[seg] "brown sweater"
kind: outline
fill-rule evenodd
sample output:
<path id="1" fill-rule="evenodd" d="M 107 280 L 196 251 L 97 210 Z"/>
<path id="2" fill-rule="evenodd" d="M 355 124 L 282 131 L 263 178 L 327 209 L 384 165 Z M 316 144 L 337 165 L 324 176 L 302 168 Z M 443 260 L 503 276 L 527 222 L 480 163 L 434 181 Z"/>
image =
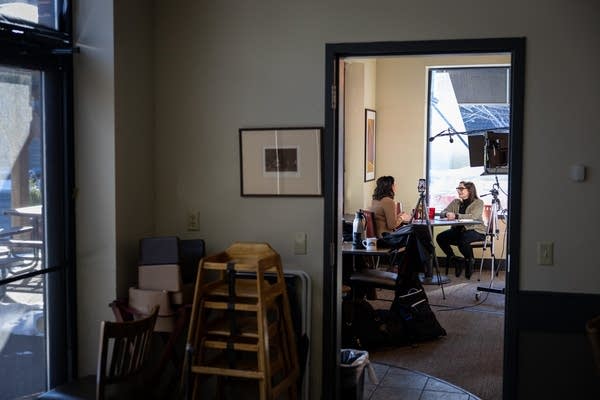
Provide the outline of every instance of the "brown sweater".
<path id="1" fill-rule="evenodd" d="M 376 233 L 379 238 L 383 232 L 391 232 L 402 224 L 402 218 L 396 214 L 396 209 L 394 200 L 389 197 L 385 197 L 380 200 L 372 200 L 370 210 L 374 212 Z"/>

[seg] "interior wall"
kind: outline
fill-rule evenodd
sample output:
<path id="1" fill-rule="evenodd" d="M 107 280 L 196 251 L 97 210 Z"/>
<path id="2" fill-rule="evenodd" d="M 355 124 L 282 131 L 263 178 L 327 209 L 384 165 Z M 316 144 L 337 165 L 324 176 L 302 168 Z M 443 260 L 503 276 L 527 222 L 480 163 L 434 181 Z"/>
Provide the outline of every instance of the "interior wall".
<path id="1" fill-rule="evenodd" d="M 358 209 L 367 208 L 371 205 L 371 197 L 375 184 L 375 180 L 364 182 L 365 154 L 365 109 L 376 110 L 376 59 L 356 59 L 347 61 L 345 65 L 346 92 L 344 122 L 346 139 L 345 144 L 344 209 L 344 214 L 354 214 Z M 376 115 L 376 132 L 378 121 Z"/>
<path id="2" fill-rule="evenodd" d="M 588 292 L 599 293 L 600 270 L 591 264 L 593 226 L 574 222 L 578 220 L 599 220 L 598 207 L 581 208 L 599 187 L 594 173 L 599 164 L 592 148 L 598 148 L 600 136 L 591 133 L 586 118 L 572 118 L 589 114 L 600 105 L 600 91 L 590 90 L 599 60 L 599 29 L 594 17 L 599 7 L 590 1 L 567 5 L 562 1 L 524 3 L 514 0 L 499 3 L 382 1 L 368 8 L 358 0 L 324 2 L 313 0 L 297 3 L 264 0 L 246 4 L 232 1 L 210 2 L 181 1 L 176 8 L 166 1 L 157 1 L 156 16 L 157 100 L 156 143 L 157 230 L 165 234 L 184 231 L 186 209 L 196 206 L 201 212 L 201 235 L 207 239 L 209 253 L 225 248 L 232 240 L 267 240 L 280 252 L 287 267 L 294 265 L 307 270 L 315 287 L 311 375 L 316 394 L 320 389 L 320 317 L 323 264 L 322 234 L 323 204 L 320 198 L 243 198 L 239 196 L 239 167 L 238 129 L 242 127 L 323 125 L 324 115 L 324 48 L 326 43 L 407 40 L 482 38 L 527 36 L 523 190 L 522 208 L 523 214 L 520 277 L 521 289 Z M 544 217 L 555 212 L 556 205 L 546 200 L 555 196 L 555 187 L 565 188 L 570 195 L 560 201 L 573 213 L 560 229 L 554 229 L 555 221 Z M 535 242 L 539 240 L 555 241 L 555 266 L 545 267 L 535 265 Z M 308 256 L 296 256 L 291 252 L 294 231 L 309 232 Z M 588 165 L 589 179 L 582 184 L 568 180 L 568 166 L 577 161 Z M 265 223 L 265 211 L 277 223 Z M 385 129 L 385 118 L 378 118 L 380 128 Z"/>
<path id="3" fill-rule="evenodd" d="M 91 0 L 81 0 L 74 4 L 74 42 L 82 51 L 74 56 L 74 112 L 75 152 L 75 182 L 77 189 L 75 213 L 76 222 L 77 306 L 78 363 L 80 376 L 95 373 L 100 320 L 112 319 L 112 314 L 107 304 L 116 297 L 116 208 L 115 165 L 114 56 L 113 11 L 112 2 L 99 2 Z"/>
<path id="4" fill-rule="evenodd" d="M 344 142 L 345 161 L 344 168 L 344 214 L 352 214 L 365 206 L 363 196 L 364 176 L 363 178 L 364 164 L 364 125 L 365 73 L 364 75 L 365 67 L 363 62 L 350 62 L 345 64 L 345 104 L 344 123 L 346 138 Z"/>
<path id="5" fill-rule="evenodd" d="M 115 41 L 115 129 L 116 197 L 117 285 L 117 298 L 124 298 L 128 297 L 128 288 L 137 284 L 138 247 L 140 238 L 152 236 L 154 232 L 154 205 L 155 201 L 154 174 L 154 100 L 153 35 L 153 13 L 146 0 L 128 0 L 114 2 L 114 36 L 119 39 Z"/>
<path id="6" fill-rule="evenodd" d="M 368 7 L 359 0 L 286 2 L 262 0 L 249 3 L 226 0 L 216 2 L 178 1 L 176 7 L 168 0 L 154 1 L 155 128 L 154 175 L 156 210 L 153 216 L 158 234 L 198 235 L 206 240 L 208 253 L 221 250 L 235 240 L 269 241 L 282 256 L 286 268 L 305 269 L 313 282 L 313 318 L 311 376 L 311 398 L 320 398 L 323 252 L 323 198 L 240 198 L 238 129 L 243 127 L 322 126 L 324 122 L 324 48 L 326 43 L 509 37 L 527 37 L 524 125 L 522 215 L 519 274 L 520 290 L 588 293 L 599 294 L 600 273 L 594 252 L 595 224 L 584 222 L 600 220 L 600 209 L 592 204 L 599 191 L 598 177 L 600 137 L 589 124 L 600 104 L 600 81 L 594 79 L 600 59 L 599 3 L 589 0 L 570 2 L 559 0 L 525 2 L 508 0 L 499 3 L 382 1 Z M 83 0 L 74 3 L 75 42 L 82 49 L 75 59 L 75 104 L 77 208 L 78 318 L 81 373 L 93 371 L 98 320 L 110 317 L 106 302 L 115 297 L 116 234 L 114 68 L 112 3 Z M 548 267 L 536 265 L 536 241 L 555 242 L 555 265 Z M 308 255 L 293 255 L 294 232 L 308 232 Z M 576 162 L 587 166 L 587 179 L 580 183 L 569 180 L 569 167 Z M 188 210 L 199 210 L 201 230 L 192 234 L 185 230 Z M 547 375 L 549 381 L 558 376 L 554 369 L 544 368 L 531 373 Z M 557 197 L 559 210 L 568 210 L 569 218 L 547 218 L 557 213 Z M 119 164 L 118 169 L 129 168 L 131 164 Z"/>

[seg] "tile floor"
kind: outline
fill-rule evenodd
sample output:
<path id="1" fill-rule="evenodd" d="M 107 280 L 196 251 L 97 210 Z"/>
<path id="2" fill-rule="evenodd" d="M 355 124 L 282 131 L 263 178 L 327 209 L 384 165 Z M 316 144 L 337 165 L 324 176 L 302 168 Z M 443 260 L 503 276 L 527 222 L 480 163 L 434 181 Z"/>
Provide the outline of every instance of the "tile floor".
<path id="1" fill-rule="evenodd" d="M 370 381 L 368 372 L 365 368 L 364 394 L 363 396 L 364 400 L 392 400 L 396 399 L 409 400 L 481 400 L 476 396 L 471 394 L 460 388 L 441 380 L 422 373 L 402 368 L 394 367 L 383 364 L 373 362 L 372 365 L 379 384 L 374 384 Z"/>

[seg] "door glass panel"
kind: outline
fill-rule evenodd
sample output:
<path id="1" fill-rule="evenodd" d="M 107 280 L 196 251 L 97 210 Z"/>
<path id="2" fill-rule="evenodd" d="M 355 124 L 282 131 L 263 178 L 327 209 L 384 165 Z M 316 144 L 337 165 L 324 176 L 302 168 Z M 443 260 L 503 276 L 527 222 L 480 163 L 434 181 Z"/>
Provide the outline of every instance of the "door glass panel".
<path id="1" fill-rule="evenodd" d="M 29 25 L 33 24 L 40 25 L 53 29 L 57 29 L 57 22 L 56 13 L 58 0 L 0 0 L 0 21 L 13 22 Z"/>
<path id="2" fill-rule="evenodd" d="M 41 72 L 0 66 L 0 374 L 2 382 L 0 393 L 0 400 L 15 398 L 46 390 L 46 338 L 45 275 L 43 271 L 46 267 L 44 245 L 44 220 L 42 211 L 44 183 L 42 110 L 43 106 L 41 84 L 43 76 Z"/>

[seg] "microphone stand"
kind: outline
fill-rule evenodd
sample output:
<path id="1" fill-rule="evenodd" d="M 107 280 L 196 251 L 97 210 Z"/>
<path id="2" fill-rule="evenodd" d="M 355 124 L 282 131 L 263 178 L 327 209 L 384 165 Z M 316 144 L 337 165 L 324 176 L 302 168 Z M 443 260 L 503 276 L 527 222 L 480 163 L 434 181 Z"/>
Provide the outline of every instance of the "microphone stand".
<path id="1" fill-rule="evenodd" d="M 478 280 L 480 282 L 484 260 L 484 255 L 485 251 L 488 246 L 488 240 L 489 240 L 491 263 L 491 275 L 488 287 L 478 286 L 475 295 L 476 300 L 479 300 L 481 292 L 495 293 L 500 294 L 505 294 L 505 288 L 500 289 L 492 288 L 493 282 L 495 277 L 498 273 L 499 267 L 496 269 L 495 244 L 495 240 L 497 240 L 499 235 L 498 218 L 498 212 L 501 206 L 498 197 L 499 191 L 498 193 L 499 183 L 496 175 L 496 181 L 489 193 L 492 195 L 492 208 L 488 222 L 488 226 L 486 232 L 486 236 L 482 250 L 482 253 Z M 488 194 L 480 196 L 483 197 L 488 195 Z"/>
<path id="2" fill-rule="evenodd" d="M 458 133 L 456 131 L 449 127 L 448 129 L 444 130 L 433 136 L 428 139 L 429 142 L 431 142 L 438 137 L 449 136 L 449 139 L 450 143 L 453 143 L 454 139 L 452 137 L 453 135 L 457 135 Z"/>

